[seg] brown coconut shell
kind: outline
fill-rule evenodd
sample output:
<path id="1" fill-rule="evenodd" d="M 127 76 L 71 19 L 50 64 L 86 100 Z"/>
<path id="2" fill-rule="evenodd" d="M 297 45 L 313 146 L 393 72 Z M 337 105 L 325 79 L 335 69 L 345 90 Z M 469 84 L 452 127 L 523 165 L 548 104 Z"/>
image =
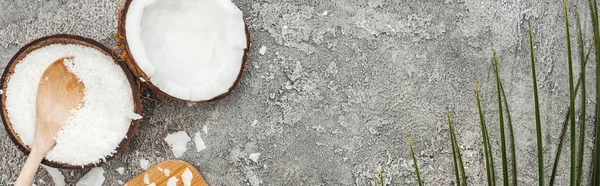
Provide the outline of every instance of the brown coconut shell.
<path id="1" fill-rule="evenodd" d="M 113 55 L 111 50 L 97 41 L 79 36 L 61 34 L 56 35 L 48 36 L 34 40 L 22 47 L 12 58 L 6 67 L 1 77 L 0 82 L 2 87 L 2 91 L 6 92 L 8 82 L 14 71 L 15 66 L 27 55 L 34 50 L 53 44 L 75 44 L 94 48 L 114 58 L 115 63 L 119 65 L 125 74 L 131 86 L 134 105 L 134 113 L 141 114 L 142 110 L 142 106 L 140 98 L 140 86 L 128 70 L 125 63 L 117 61 Z M 116 153 L 101 160 L 96 164 L 88 164 L 83 166 L 79 165 L 71 165 L 63 163 L 50 161 L 46 159 L 42 159 L 42 164 L 52 167 L 70 169 L 81 169 L 100 165 L 114 158 L 119 157 L 121 153 L 125 150 L 136 132 L 139 125 L 140 120 L 132 120 L 126 136 L 120 143 L 116 150 Z M 14 130 L 8 116 L 6 105 L 6 94 L 1 95 L 0 103 L 2 111 L 0 113 L 4 126 L 11 140 L 17 145 L 18 149 L 28 155 L 30 152 L 30 148 L 24 144 Z"/>
<path id="2" fill-rule="evenodd" d="M 211 99 L 207 100 L 202 100 L 198 101 L 188 100 L 177 98 L 168 94 L 161 90 L 155 85 L 151 82 L 151 78 L 146 75 L 141 68 L 137 64 L 135 59 L 131 53 L 128 43 L 126 35 L 126 19 L 129 8 L 133 0 L 125 0 L 124 4 L 119 13 L 118 20 L 117 33 L 115 34 L 115 38 L 117 42 L 117 47 L 121 52 L 119 58 L 124 60 L 129 68 L 131 72 L 136 78 L 137 81 L 140 81 L 144 88 L 148 89 L 155 93 L 159 98 L 166 98 L 174 100 L 179 100 L 189 102 L 213 102 L 220 99 L 225 97 L 230 94 L 233 90 L 239 83 L 243 73 L 246 67 L 246 63 L 248 56 L 251 43 L 251 35 L 246 24 L 244 25 L 245 27 L 246 39 L 247 45 L 243 52 L 242 65 L 240 69 L 239 73 L 234 84 L 230 87 L 228 91 Z M 141 81 L 140 78 L 142 78 L 146 81 Z"/>

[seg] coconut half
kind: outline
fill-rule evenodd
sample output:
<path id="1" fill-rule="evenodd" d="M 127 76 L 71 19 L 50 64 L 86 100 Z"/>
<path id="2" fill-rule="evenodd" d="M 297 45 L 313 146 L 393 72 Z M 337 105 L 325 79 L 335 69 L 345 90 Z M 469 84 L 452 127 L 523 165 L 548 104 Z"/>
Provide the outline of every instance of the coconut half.
<path id="1" fill-rule="evenodd" d="M 41 75 L 47 66 L 57 59 L 67 56 L 72 56 L 83 61 L 97 64 L 104 62 L 103 66 L 91 66 L 87 65 L 90 69 L 79 71 L 81 74 L 86 73 L 97 74 L 80 80 L 100 78 L 103 83 L 96 86 L 95 90 L 102 91 L 108 95 L 117 95 L 116 97 L 105 96 L 106 98 L 87 100 L 85 105 L 91 108 L 102 109 L 100 105 L 93 106 L 92 102 L 101 103 L 119 103 L 132 101 L 133 111 L 137 115 L 141 114 L 142 106 L 139 91 L 139 86 L 124 63 L 120 63 L 111 55 L 112 51 L 105 46 L 94 40 L 80 36 L 59 34 L 40 38 L 30 42 L 21 48 L 11 59 L 4 70 L 0 80 L 2 94 L 0 94 L 0 116 L 8 135 L 18 148 L 26 154 L 30 152 L 29 146 L 32 142 L 33 137 L 30 129 L 24 126 L 28 125 L 35 128 L 30 119 L 35 117 L 30 110 L 35 110 L 35 91 L 28 91 L 24 87 L 31 87 L 30 83 L 37 87 L 40 77 L 36 76 L 25 76 L 28 72 Z M 85 133 L 72 132 L 76 131 L 96 131 L 87 120 L 99 121 L 106 117 L 98 112 L 90 111 L 88 115 L 100 116 L 102 119 L 85 117 L 71 117 L 72 122 L 84 123 L 87 125 L 66 125 L 57 138 L 57 144 L 41 163 L 55 168 L 81 169 L 99 165 L 119 156 L 126 148 L 136 132 L 140 120 L 130 120 L 129 115 L 117 116 L 107 113 L 123 122 L 122 127 L 114 127 L 112 120 L 100 121 L 109 123 L 108 127 L 116 129 L 102 134 L 94 132 L 90 133 L 86 136 L 78 136 Z M 76 160 L 64 160 L 65 157 L 78 157 L 97 150 L 109 153 L 105 156 L 99 157 L 91 156 Z M 119 96 L 113 91 L 108 91 L 107 84 L 124 85 L 111 88 L 115 90 L 131 89 L 124 91 L 132 93 L 119 94 L 124 96 Z M 91 150 L 88 146 L 74 147 L 64 144 L 74 144 L 75 141 L 80 142 L 89 142 L 96 145 Z M 107 71 L 118 73 L 122 71 L 123 75 L 106 77 Z M 82 151 L 86 153 L 58 153 L 58 151 L 66 152 L 64 149 L 76 149 L 72 152 Z M 70 134 L 74 140 L 65 140 Z M 91 84 L 86 84 L 86 88 L 93 88 Z M 94 143 L 101 139 L 101 141 L 111 143 Z M 30 109 L 26 109 L 28 104 L 33 104 Z M 49 48 L 60 49 L 60 50 L 48 50 Z M 127 113 L 132 108 L 126 107 Z M 82 107 L 78 112 L 84 112 Z M 119 65 L 112 67 L 112 63 Z M 104 68 L 105 64 L 111 68 Z M 61 145 L 61 141 L 68 141 Z M 29 58 L 38 60 L 26 60 Z M 87 96 L 83 99 L 91 98 Z M 104 126 L 95 127 L 100 128 Z"/>
<path id="2" fill-rule="evenodd" d="M 129 63 L 134 63 L 141 72 L 136 72 L 140 79 L 170 96 L 178 99 L 190 101 L 210 101 L 230 92 L 240 77 L 249 45 L 249 39 L 242 12 L 229 0 L 128 0 L 121 13 L 118 39 L 120 39 L 121 46 L 129 59 Z"/>

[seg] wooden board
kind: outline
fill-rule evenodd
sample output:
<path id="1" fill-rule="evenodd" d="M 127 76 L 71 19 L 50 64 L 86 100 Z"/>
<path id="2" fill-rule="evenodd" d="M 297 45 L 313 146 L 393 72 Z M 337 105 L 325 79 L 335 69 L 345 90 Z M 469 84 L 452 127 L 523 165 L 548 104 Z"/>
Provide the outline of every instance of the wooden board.
<path id="1" fill-rule="evenodd" d="M 183 181 L 181 176 L 188 167 L 193 175 L 191 182 L 191 186 L 208 186 L 207 182 L 204 179 L 199 172 L 195 169 L 193 165 L 183 161 L 173 160 L 169 160 L 156 165 L 148 169 L 137 176 L 125 184 L 125 186 L 145 186 L 144 178 L 147 173 L 150 183 L 155 183 L 156 186 L 166 186 L 170 177 L 175 177 L 179 180 L 175 186 L 183 186 Z M 169 176 L 166 176 L 164 172 L 168 169 L 170 172 Z M 159 170 L 162 169 L 163 171 Z"/>

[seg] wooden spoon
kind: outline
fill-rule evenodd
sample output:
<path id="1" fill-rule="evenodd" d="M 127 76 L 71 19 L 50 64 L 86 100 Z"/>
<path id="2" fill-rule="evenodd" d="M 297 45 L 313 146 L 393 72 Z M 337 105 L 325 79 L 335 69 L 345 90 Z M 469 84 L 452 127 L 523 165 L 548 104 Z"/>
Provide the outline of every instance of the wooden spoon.
<path id="1" fill-rule="evenodd" d="M 30 186 L 33 178 L 41 162 L 48 152 L 53 148 L 56 143 L 55 139 L 57 134 L 66 123 L 67 119 L 72 115 L 72 111 L 82 107 L 84 94 L 83 93 L 84 86 L 75 75 L 70 72 L 64 64 L 65 60 L 71 59 L 74 57 L 66 57 L 58 60 L 51 64 L 45 71 L 41 77 L 37 92 L 37 106 L 36 113 L 37 117 L 36 124 L 34 142 L 28 158 L 15 183 L 15 186 Z"/>

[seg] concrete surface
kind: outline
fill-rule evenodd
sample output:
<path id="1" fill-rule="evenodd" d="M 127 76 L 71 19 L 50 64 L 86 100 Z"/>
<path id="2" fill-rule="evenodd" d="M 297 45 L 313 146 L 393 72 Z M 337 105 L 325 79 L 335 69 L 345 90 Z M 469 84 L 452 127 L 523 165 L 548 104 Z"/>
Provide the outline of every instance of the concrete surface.
<path id="1" fill-rule="evenodd" d="M 206 125 L 209 130 L 204 140 L 209 148 L 196 154 L 193 143 L 181 159 L 193 163 L 212 185 L 369 185 L 379 161 L 383 164 L 389 185 L 416 185 L 416 178 L 406 138 L 412 135 L 424 181 L 428 185 L 454 185 L 450 144 L 444 110 L 448 105 L 456 128 L 470 184 L 481 185 L 486 182 L 478 116 L 474 96 L 473 80 L 479 80 L 483 104 L 495 151 L 497 176 L 500 177 L 498 120 L 494 77 L 490 61 L 493 53 L 497 52 L 514 122 L 519 179 L 521 185 L 537 185 L 537 166 L 532 87 L 526 24 L 531 21 L 534 32 L 541 104 L 546 174 L 549 178 L 562 119 L 568 104 L 568 79 L 562 1 L 504 0 L 483 1 L 477 0 L 431 0 L 409 1 L 381 0 L 307 0 L 303 1 L 249 0 L 235 0 L 244 13 L 253 38 L 248 67 L 240 84 L 230 96 L 213 104 L 192 104 L 173 101 L 157 102 L 145 100 L 144 119 L 132 143 L 122 156 L 104 165 L 107 185 L 116 185 L 118 180 L 125 181 L 142 171 L 139 165 L 140 158 L 148 159 L 152 164 L 175 158 L 163 139 L 168 133 L 184 130 L 191 135 Z M 113 46 L 117 12 L 115 1 L 41 1 L 0 0 L 0 61 L 4 67 L 20 46 L 34 38 L 56 33 L 72 33 L 97 39 L 108 46 Z M 0 155 L 0 185 L 13 181 L 25 159 L 4 132 L 0 132 L 2 151 Z M 575 7 L 581 8 L 587 41 L 591 39 L 587 0 L 569 2 L 570 18 L 574 20 Z M 557 180 L 564 185 L 568 178 L 568 147 L 566 147 Z M 87 170 L 63 170 L 68 183 L 75 183 Z M 36 180 L 37 185 L 46 185 L 51 180 L 45 171 L 41 171 Z M 261 153 L 257 163 L 248 158 L 249 153 Z M 591 152 L 591 131 L 587 139 L 586 152 Z M 594 95 L 593 84 L 588 80 L 588 95 Z M 125 175 L 119 175 L 114 169 L 125 166 Z M 258 51 L 263 45 L 267 49 L 263 56 Z M 596 99 L 590 99 L 588 108 L 593 108 Z M 588 117 L 591 121 L 593 109 L 589 109 Z M 592 63 L 588 68 L 596 69 Z"/>

